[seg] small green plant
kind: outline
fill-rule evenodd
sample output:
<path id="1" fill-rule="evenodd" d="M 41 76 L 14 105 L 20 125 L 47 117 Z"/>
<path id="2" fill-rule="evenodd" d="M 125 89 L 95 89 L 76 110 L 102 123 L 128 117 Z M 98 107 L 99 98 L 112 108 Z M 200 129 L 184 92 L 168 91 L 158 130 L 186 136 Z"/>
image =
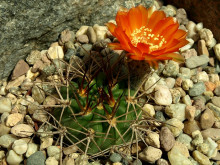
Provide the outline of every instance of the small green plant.
<path id="1" fill-rule="evenodd" d="M 127 143 L 132 141 L 133 135 L 131 127 L 131 124 L 141 119 L 142 113 L 140 108 L 135 105 L 136 100 L 131 97 L 136 94 L 133 89 L 128 88 L 128 79 L 124 79 L 125 75 L 125 69 L 124 56 L 123 58 L 117 55 L 109 56 L 108 54 L 106 57 L 96 56 L 90 56 L 92 57 L 87 63 L 87 67 L 82 75 L 68 82 L 69 86 L 61 87 L 60 89 L 63 99 L 68 100 L 69 98 L 68 106 L 62 110 L 58 108 L 54 110 L 54 115 L 67 130 L 70 138 L 66 139 L 77 146 L 81 150 L 89 154 L 95 154 L 103 151 L 115 145 L 124 145 Z"/>

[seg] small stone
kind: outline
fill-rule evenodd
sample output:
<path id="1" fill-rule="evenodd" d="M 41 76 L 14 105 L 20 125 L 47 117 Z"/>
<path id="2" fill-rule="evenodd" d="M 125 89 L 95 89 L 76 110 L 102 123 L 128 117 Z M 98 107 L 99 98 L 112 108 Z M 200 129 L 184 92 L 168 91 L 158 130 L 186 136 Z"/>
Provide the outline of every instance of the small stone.
<path id="1" fill-rule="evenodd" d="M 197 110 L 199 110 L 203 111 L 205 109 L 205 105 L 206 101 L 204 97 L 203 96 L 199 97 L 201 96 L 196 97 L 198 98 L 194 98 L 193 106 L 195 106 Z"/>
<path id="2" fill-rule="evenodd" d="M 52 96 L 47 96 L 44 101 L 43 104 L 44 105 L 51 105 L 51 106 L 56 104 L 56 99 Z"/>
<path id="3" fill-rule="evenodd" d="M 1 114 L 1 123 L 4 124 L 5 124 L 6 120 L 9 115 L 9 113 L 7 112 L 5 112 Z"/>
<path id="4" fill-rule="evenodd" d="M 212 103 L 216 106 L 220 108 L 220 97 L 214 96 L 211 100 Z"/>
<path id="5" fill-rule="evenodd" d="M 205 106 L 210 109 L 217 118 L 220 119 L 220 108 L 211 103 L 209 103 Z"/>
<path id="6" fill-rule="evenodd" d="M 51 146 L 52 146 L 53 140 L 53 138 L 47 137 L 43 138 L 41 138 L 41 141 L 40 150 L 42 150 Z"/>
<path id="7" fill-rule="evenodd" d="M 20 155 L 24 154 L 27 150 L 28 145 L 27 145 L 26 141 L 25 141 L 21 139 L 17 140 L 15 140 L 12 146 L 12 148 L 16 153 Z"/>
<path id="8" fill-rule="evenodd" d="M 166 151 L 168 151 L 173 147 L 175 143 L 175 139 L 172 133 L 169 128 L 165 127 L 162 127 L 160 133 L 160 137 L 159 135 L 160 139 L 161 147 Z"/>
<path id="9" fill-rule="evenodd" d="M 0 136 L 7 134 L 9 134 L 10 130 L 11 129 L 3 124 L 0 124 Z"/>
<path id="10" fill-rule="evenodd" d="M 48 50 L 48 57 L 51 59 L 63 59 L 64 55 L 64 54 L 63 50 L 61 46 L 53 46 L 55 47 L 50 47 Z"/>
<path id="11" fill-rule="evenodd" d="M 197 51 L 194 49 L 189 49 L 181 53 L 182 57 L 183 55 L 185 59 L 187 59 L 194 56 L 197 56 Z"/>
<path id="12" fill-rule="evenodd" d="M 154 163 L 161 158 L 162 155 L 162 151 L 159 149 L 149 146 L 150 147 L 148 147 L 143 151 L 139 154 L 139 158 L 150 163 Z"/>
<path id="13" fill-rule="evenodd" d="M 171 164 L 174 165 L 192 165 L 191 161 L 189 160 L 187 156 L 188 156 L 181 147 L 183 144 L 181 145 L 176 145 L 171 149 L 172 150 L 168 152 L 168 158 Z M 181 144 L 180 142 L 179 144 Z"/>
<path id="14" fill-rule="evenodd" d="M 181 93 L 180 92 L 177 88 L 172 88 L 174 89 L 170 89 L 170 90 L 172 97 L 172 103 L 175 104 L 179 103 L 181 97 Z"/>
<path id="15" fill-rule="evenodd" d="M 78 165 L 84 165 L 89 164 L 88 160 L 88 156 L 84 154 L 85 155 L 81 155 L 75 160 L 75 164 Z"/>
<path id="16" fill-rule="evenodd" d="M 1 150 L 0 151 L 0 161 L 2 161 L 5 156 L 5 152 Z"/>
<path id="17" fill-rule="evenodd" d="M 80 35 L 77 37 L 77 41 L 83 44 L 85 44 L 89 43 L 89 39 L 87 35 Z"/>
<path id="18" fill-rule="evenodd" d="M 23 155 L 16 154 L 16 152 L 12 150 L 10 150 L 7 154 L 7 158 L 6 159 L 7 163 L 9 163 L 11 165 L 16 165 L 20 164 L 23 160 Z"/>
<path id="19" fill-rule="evenodd" d="M 171 77 L 176 77 L 179 72 L 179 64 L 177 62 L 170 60 L 166 66 L 165 67 L 163 71 L 163 74 L 168 77 L 168 76 Z"/>
<path id="20" fill-rule="evenodd" d="M 186 26 L 186 27 L 188 31 L 187 37 L 190 38 L 191 38 L 195 41 L 197 41 L 199 37 L 199 35 L 197 33 L 196 29 L 196 25 L 193 21 L 189 21 Z"/>
<path id="21" fill-rule="evenodd" d="M 210 158 L 215 157 L 217 154 L 217 150 L 218 144 L 210 138 L 207 138 L 204 143 L 207 144 L 208 144 L 209 147 L 207 148 L 209 148 L 207 154 L 206 155 Z"/>
<path id="22" fill-rule="evenodd" d="M 24 116 L 22 114 L 18 113 L 13 113 L 15 114 L 10 114 L 7 118 L 6 122 L 6 126 L 8 126 L 12 127 L 19 123 L 19 122 L 23 121 Z"/>
<path id="23" fill-rule="evenodd" d="M 86 34 L 89 26 L 81 26 L 80 28 L 76 33 L 76 37 L 78 37 L 80 35 Z"/>
<path id="24" fill-rule="evenodd" d="M 60 148 L 59 148 L 56 146 L 49 146 L 47 149 L 47 153 L 49 157 L 55 157 L 57 161 L 58 159 L 59 161 L 60 155 Z"/>
<path id="25" fill-rule="evenodd" d="M 183 79 L 190 79 L 191 77 L 191 70 L 190 69 L 185 67 L 181 67 L 180 69 L 180 73 L 177 75 Z"/>
<path id="26" fill-rule="evenodd" d="M 45 66 L 42 60 L 37 60 L 36 62 L 31 69 L 32 72 L 35 73 L 38 71 L 39 71 L 43 70 L 44 66 Z"/>
<path id="27" fill-rule="evenodd" d="M 48 157 L 46 160 L 45 165 L 58 165 L 58 161 L 53 157 Z"/>
<path id="28" fill-rule="evenodd" d="M 153 91 L 156 86 L 157 81 L 161 78 L 155 73 L 153 73 L 152 76 L 149 77 L 145 83 L 144 88 L 144 89 L 146 92 L 146 94 L 148 94 L 152 92 L 153 92 Z"/>
<path id="29" fill-rule="evenodd" d="M 73 144 L 73 145 L 63 148 L 63 152 L 66 156 L 67 155 L 74 153 L 78 150 L 78 147 L 77 146 Z M 52 142 L 53 142 L 53 141 L 52 140 Z M 51 144 L 52 146 L 52 143 Z"/>
<path id="30" fill-rule="evenodd" d="M 160 105 L 170 105 L 172 102 L 172 97 L 171 92 L 170 92 L 168 87 L 164 85 L 157 85 L 155 88 L 155 97 L 154 95 L 155 99 L 155 102 Z"/>
<path id="31" fill-rule="evenodd" d="M 183 97 L 182 100 L 184 104 L 188 105 L 192 105 L 192 102 L 189 95 L 187 95 Z"/>
<path id="32" fill-rule="evenodd" d="M 31 65 L 33 65 L 37 60 L 41 59 L 41 52 L 37 50 L 33 50 L 33 52 L 32 50 L 29 56 L 28 54 L 28 57 L 26 59 L 27 63 Z"/>
<path id="33" fill-rule="evenodd" d="M 25 124 L 18 124 L 11 128 L 11 133 L 17 136 L 22 137 L 28 137 L 30 136 L 35 132 L 32 126 Z"/>
<path id="34" fill-rule="evenodd" d="M 38 72 L 34 73 L 30 70 L 33 68 L 30 68 L 27 73 L 26 75 L 26 79 L 27 78 L 31 80 L 34 80 L 38 77 L 40 73 Z M 25 78 L 25 77 L 24 76 L 24 78 Z M 22 82 L 23 82 L 23 81 L 22 80 Z"/>
<path id="35" fill-rule="evenodd" d="M 12 107 L 11 102 L 12 101 L 8 98 L 2 97 L 0 99 L 0 114 L 4 113 L 5 112 L 11 112 Z"/>
<path id="36" fill-rule="evenodd" d="M 146 143 L 151 146 L 158 148 L 160 148 L 160 145 L 159 134 L 158 134 L 154 132 L 151 132 L 147 133 L 147 135 L 145 139 Z"/>
<path id="37" fill-rule="evenodd" d="M 206 46 L 206 44 L 204 40 L 199 40 L 198 43 L 198 51 L 199 55 L 205 55 L 209 56 L 209 52 Z"/>
<path id="38" fill-rule="evenodd" d="M 193 158 L 201 165 L 211 165 L 211 162 L 210 162 L 208 157 L 196 150 L 194 151 L 193 151 L 192 155 L 193 153 Z"/>
<path id="39" fill-rule="evenodd" d="M 9 148 L 16 139 L 17 141 L 17 137 L 11 134 L 4 134 L 6 135 L 2 135 L 0 138 L 0 146 L 2 146 L 4 148 Z"/>
<path id="40" fill-rule="evenodd" d="M 179 51 L 182 52 L 187 50 L 191 48 L 194 44 L 194 40 L 190 38 L 186 39 L 189 43 L 186 45 L 180 48 Z"/>
<path id="41" fill-rule="evenodd" d="M 67 30 L 62 31 L 58 41 L 59 45 L 63 46 L 63 45 L 69 41 L 74 42 L 75 36 L 74 32 L 69 30 L 70 29 L 65 29 Z"/>
<path id="42" fill-rule="evenodd" d="M 36 86 L 36 84 L 32 89 L 32 98 L 40 104 L 45 100 L 45 94 L 43 90 L 42 90 L 40 86 Z"/>
<path id="43" fill-rule="evenodd" d="M 197 130 L 200 130 L 199 123 L 197 121 L 193 120 L 194 121 L 185 121 L 184 124 L 184 133 L 188 134 L 189 135 L 193 134 L 191 133 Z"/>
<path id="44" fill-rule="evenodd" d="M 32 117 L 33 119 L 34 120 L 39 122 L 43 122 L 47 121 L 48 117 L 48 115 L 46 111 L 42 110 L 35 110 Z"/>
<path id="45" fill-rule="evenodd" d="M 63 161 L 63 165 L 75 165 L 75 159 L 70 156 L 66 156 Z"/>
<path id="46" fill-rule="evenodd" d="M 195 116 L 196 108 L 193 106 L 188 105 L 188 107 L 187 105 L 185 110 L 186 114 L 186 118 L 190 121 L 193 121 Z"/>
<path id="47" fill-rule="evenodd" d="M 179 120 L 175 118 L 171 118 L 173 119 L 170 119 L 166 121 L 165 126 L 169 128 L 173 134 L 175 138 L 176 137 L 179 136 L 180 132 L 181 134 L 184 127 L 184 124 Z"/>
<path id="48" fill-rule="evenodd" d="M 168 161 L 164 159 L 160 159 L 157 161 L 157 165 L 169 165 Z"/>
<path id="49" fill-rule="evenodd" d="M 191 151 L 194 149 L 191 143 L 192 139 L 189 135 L 183 133 L 179 135 L 176 140 L 177 141 L 183 144 Z"/>
<path id="50" fill-rule="evenodd" d="M 215 88 L 214 92 L 216 96 L 220 96 L 220 86 L 219 86 Z"/>
<path id="51" fill-rule="evenodd" d="M 186 9 L 181 8 L 179 9 L 177 9 L 176 14 L 176 19 L 178 20 L 179 24 L 183 24 L 186 25 L 188 23 L 187 14 L 185 10 Z"/>
<path id="52" fill-rule="evenodd" d="M 197 73 L 196 77 L 198 82 L 204 81 L 202 82 L 209 81 L 209 77 L 207 73 L 204 71 Z"/>
<path id="53" fill-rule="evenodd" d="M 164 113 L 160 111 L 156 111 L 155 118 L 156 119 L 159 121 L 164 122 L 166 120 L 163 114 Z"/>
<path id="54" fill-rule="evenodd" d="M 147 116 L 150 117 L 154 117 L 155 115 L 155 113 L 154 106 L 150 104 L 145 104 L 142 109 L 143 109 L 143 113 Z"/>
<path id="55" fill-rule="evenodd" d="M 37 144 L 33 143 L 28 143 L 27 150 L 25 155 L 27 158 L 31 156 L 33 154 L 38 151 L 38 147 L 39 148 Z"/>
<path id="56" fill-rule="evenodd" d="M 199 130 L 195 130 L 197 131 L 192 132 L 192 136 L 193 140 L 192 143 L 194 146 L 198 146 L 198 145 L 203 143 L 203 138 L 201 132 Z"/>
<path id="57" fill-rule="evenodd" d="M 208 109 L 206 109 L 203 113 L 200 118 L 200 124 L 202 129 L 207 129 L 212 127 L 215 121 L 215 117 L 212 111 Z"/>
<path id="58" fill-rule="evenodd" d="M 176 103 L 178 104 L 172 104 L 166 107 L 165 109 L 165 113 L 171 118 L 175 118 L 180 120 L 181 121 L 185 120 L 185 109 L 186 105 L 184 104 Z"/>
<path id="59" fill-rule="evenodd" d="M 107 38 L 107 32 L 108 30 L 106 26 L 100 26 L 96 24 L 93 26 L 93 28 L 96 34 L 97 41 L 103 40 Z"/>
<path id="60" fill-rule="evenodd" d="M 186 66 L 187 67 L 191 69 L 194 68 L 207 64 L 209 61 L 209 57 L 206 55 L 201 55 L 199 56 L 193 56 L 187 59 L 186 60 L 186 64 L 185 62 Z"/>
<path id="61" fill-rule="evenodd" d="M 29 65 L 23 60 L 19 60 L 14 69 L 12 73 L 12 80 L 14 80 L 19 77 L 25 74 L 26 74 L 29 69 Z"/>
<path id="62" fill-rule="evenodd" d="M 165 81 L 168 88 L 171 89 L 174 87 L 175 83 L 175 79 L 170 77 L 168 77 L 168 79 L 167 77 Z"/>
<path id="63" fill-rule="evenodd" d="M 215 48 L 213 48 L 217 59 L 220 61 L 220 43 L 217 44 L 213 47 Z"/>
<path id="64" fill-rule="evenodd" d="M 11 88 L 19 87 L 23 82 L 25 78 L 25 75 L 23 75 L 19 77 L 12 81 L 11 81 L 7 84 L 6 89 L 9 90 Z"/>
<path id="65" fill-rule="evenodd" d="M 90 43 L 95 43 L 97 39 L 96 36 L 96 34 L 93 28 L 92 27 L 88 27 L 87 34 L 87 35 L 89 39 Z"/>
<path id="66" fill-rule="evenodd" d="M 213 40 L 213 32 L 212 34 L 211 30 L 204 28 L 199 31 L 200 38 L 204 40 L 206 42 L 206 46 L 210 48 L 211 48 L 211 47 Z"/>
<path id="67" fill-rule="evenodd" d="M 208 128 L 208 129 L 201 131 L 203 138 L 206 139 L 209 137 L 215 141 L 220 140 L 220 129 L 218 128 Z"/>
<path id="68" fill-rule="evenodd" d="M 192 96 L 198 96 L 203 94 L 201 93 L 204 93 L 206 89 L 204 82 L 199 82 L 195 84 L 194 84 L 192 88 L 190 89 L 189 90 L 189 95 Z"/>
<path id="69" fill-rule="evenodd" d="M 113 162 L 120 162 L 122 159 L 121 155 L 117 153 L 113 153 L 112 155 L 111 153 L 110 160 Z"/>
<path id="70" fill-rule="evenodd" d="M 38 151 L 36 152 L 30 156 L 28 157 L 27 161 L 27 165 L 45 165 L 45 162 L 46 158 L 43 152 L 42 151 Z"/>
<path id="71" fill-rule="evenodd" d="M 216 87 L 217 86 L 213 83 L 208 81 L 206 83 L 205 81 L 206 91 L 214 91 L 214 90 Z"/>

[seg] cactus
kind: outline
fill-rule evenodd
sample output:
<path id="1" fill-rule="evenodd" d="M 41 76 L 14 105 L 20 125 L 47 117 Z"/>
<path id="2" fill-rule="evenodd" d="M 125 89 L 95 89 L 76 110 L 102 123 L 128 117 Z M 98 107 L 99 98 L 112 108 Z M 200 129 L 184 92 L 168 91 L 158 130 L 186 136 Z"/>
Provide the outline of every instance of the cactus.
<path id="1" fill-rule="evenodd" d="M 96 56 L 98 57 L 91 56 L 91 59 L 87 60 L 87 67 L 84 71 L 83 75 L 68 82 L 69 85 L 60 88 L 60 92 L 63 98 L 64 99 L 69 100 L 64 110 L 58 108 L 54 110 L 54 115 L 63 127 L 64 126 L 68 131 L 68 141 L 76 145 L 78 149 L 89 154 L 95 154 L 103 151 L 115 145 L 124 145 L 129 142 L 131 142 L 133 137 L 132 133 L 131 124 L 138 121 L 141 117 L 141 109 L 135 105 L 135 100 L 131 97 L 135 95 L 134 89 L 128 88 L 128 79 L 122 79 L 126 73 L 125 72 L 126 65 L 123 61 L 124 59 L 116 54 L 112 55 L 107 55 L 106 57 Z"/>

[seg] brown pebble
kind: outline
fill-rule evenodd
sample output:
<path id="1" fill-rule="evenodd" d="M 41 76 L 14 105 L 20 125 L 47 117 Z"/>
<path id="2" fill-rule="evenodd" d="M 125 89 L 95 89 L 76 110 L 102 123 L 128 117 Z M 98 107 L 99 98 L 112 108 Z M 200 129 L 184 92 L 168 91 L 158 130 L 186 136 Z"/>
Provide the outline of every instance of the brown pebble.
<path id="1" fill-rule="evenodd" d="M 216 87 L 215 83 L 208 81 L 206 83 L 205 81 L 206 91 L 214 91 L 214 90 Z"/>
<path id="2" fill-rule="evenodd" d="M 166 151 L 167 151 L 171 150 L 175 143 L 175 139 L 172 133 L 169 128 L 165 127 L 162 127 L 160 133 L 160 137 L 161 147 Z"/>
<path id="3" fill-rule="evenodd" d="M 186 117 L 189 121 L 193 121 L 195 116 L 196 108 L 193 106 L 187 105 L 185 109 Z"/>
<path id="4" fill-rule="evenodd" d="M 12 80 L 14 80 L 19 77 L 25 74 L 26 74 L 29 69 L 29 65 L 23 60 L 19 60 L 14 69 L 12 75 Z"/>
<path id="5" fill-rule="evenodd" d="M 200 124 L 202 129 L 207 129 L 212 127 L 215 121 L 215 117 L 212 111 L 208 109 L 204 111 L 200 118 Z"/>
<path id="6" fill-rule="evenodd" d="M 183 128 L 184 133 L 187 133 L 185 134 L 191 135 L 192 133 L 193 132 L 197 130 L 201 130 L 200 129 L 198 121 L 192 120 L 194 121 L 185 121 L 184 124 L 184 130 Z"/>
<path id="7" fill-rule="evenodd" d="M 77 41 L 79 41 L 79 42 L 84 44 L 85 43 L 89 43 L 89 40 L 87 35 L 80 35 L 77 37 Z"/>
<path id="8" fill-rule="evenodd" d="M 199 40 L 198 43 L 198 51 L 199 55 L 205 55 L 209 56 L 209 54 L 208 50 L 206 46 L 206 44 L 204 40 Z"/>
<path id="9" fill-rule="evenodd" d="M 182 78 L 180 77 L 179 76 L 176 80 L 175 85 L 175 87 L 181 87 L 182 82 Z"/>
<path id="10" fill-rule="evenodd" d="M 206 139 L 209 137 L 213 140 L 215 141 L 220 140 L 220 129 L 218 128 L 208 128 L 208 129 L 201 131 L 203 138 Z"/>

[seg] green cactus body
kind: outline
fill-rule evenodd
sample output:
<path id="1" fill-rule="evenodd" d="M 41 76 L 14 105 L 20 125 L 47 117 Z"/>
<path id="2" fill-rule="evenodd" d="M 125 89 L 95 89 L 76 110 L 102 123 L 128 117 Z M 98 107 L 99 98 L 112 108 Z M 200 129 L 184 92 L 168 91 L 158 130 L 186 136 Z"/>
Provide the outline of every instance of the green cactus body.
<path id="1" fill-rule="evenodd" d="M 128 91 L 130 91 L 130 97 L 134 94 L 134 90 L 128 90 L 127 85 L 127 81 L 122 81 L 119 83 L 113 83 L 113 78 L 103 71 L 99 71 L 99 73 L 94 75 L 91 81 L 86 81 L 86 77 L 69 82 L 71 83 L 69 90 L 70 105 L 64 110 L 60 121 L 62 125 L 66 127 L 70 136 L 71 141 L 79 147 L 83 151 L 87 150 L 87 154 L 94 154 L 102 151 L 111 147 L 115 145 L 119 145 L 124 144 L 132 140 L 132 133 L 131 126 L 132 122 L 136 121 L 141 118 L 141 111 L 133 104 L 128 103 Z M 55 117 L 59 120 L 61 113 L 61 109 L 55 109 L 54 113 Z M 66 87 L 62 87 L 60 91 L 65 100 L 67 89 Z M 88 146 L 88 139 L 91 139 Z"/>

